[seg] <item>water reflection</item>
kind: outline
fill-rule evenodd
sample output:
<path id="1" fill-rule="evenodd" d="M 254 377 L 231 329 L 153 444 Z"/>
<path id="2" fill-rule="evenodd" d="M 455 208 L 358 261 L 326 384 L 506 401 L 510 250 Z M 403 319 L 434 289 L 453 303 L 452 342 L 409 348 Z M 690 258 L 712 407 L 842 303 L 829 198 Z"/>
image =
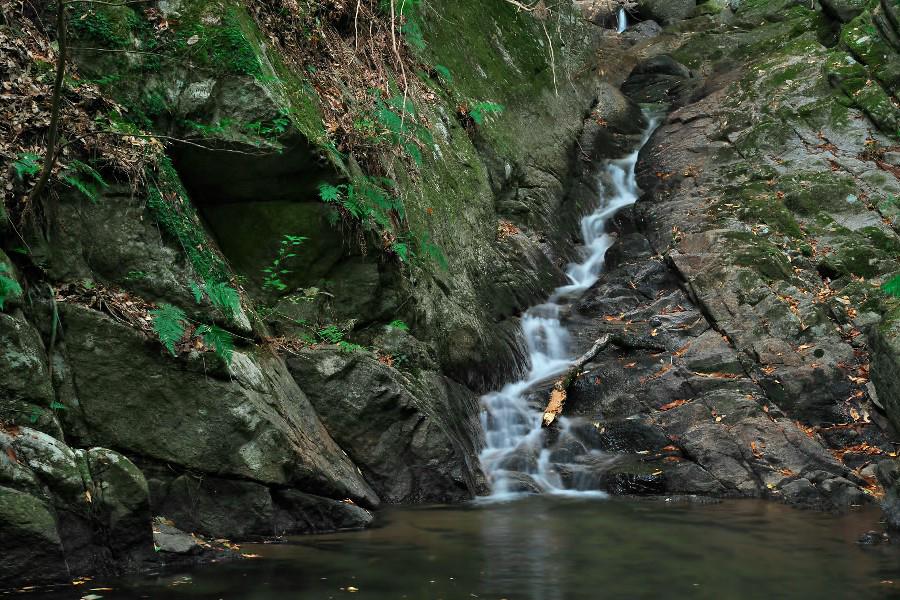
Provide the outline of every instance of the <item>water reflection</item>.
<path id="1" fill-rule="evenodd" d="M 379 600 L 422 599 L 594 600 L 600 598 L 798 599 L 851 598 L 855 600 L 900 597 L 900 547 L 862 547 L 855 543 L 861 533 L 877 525 L 877 510 L 840 517 L 800 511 L 772 503 L 736 501 L 715 505 L 674 505 L 661 502 L 605 501 L 539 496 L 514 502 L 448 508 L 387 510 L 379 527 L 368 531 L 296 538 L 289 544 L 245 546 L 244 551 L 260 554 L 263 558 L 127 581 L 91 582 L 90 587 L 113 587 L 95 594 L 107 599 L 214 600 L 218 599 L 261 600 L 355 598 Z M 43 600 L 77 599 L 89 593 L 86 588 L 72 588 L 55 594 L 34 593 L 24 597 Z"/>

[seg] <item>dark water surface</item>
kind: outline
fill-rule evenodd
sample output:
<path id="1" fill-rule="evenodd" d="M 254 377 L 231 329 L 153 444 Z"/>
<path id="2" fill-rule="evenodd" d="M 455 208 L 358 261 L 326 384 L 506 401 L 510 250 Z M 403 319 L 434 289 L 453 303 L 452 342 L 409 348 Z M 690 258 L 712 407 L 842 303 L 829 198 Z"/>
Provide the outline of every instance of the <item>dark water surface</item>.
<path id="1" fill-rule="evenodd" d="M 380 514 L 381 526 L 368 531 L 294 538 L 287 544 L 243 545 L 242 551 L 262 555 L 258 559 L 212 565 L 186 572 L 170 573 L 124 582 L 94 582 L 51 595 L 36 593 L 20 596 L 30 598 L 77 599 L 90 593 L 110 599 L 156 598 L 168 600 L 245 599 L 458 599 L 475 598 L 519 600 L 650 598 L 900 598 L 900 546 L 863 547 L 855 543 L 862 533 L 877 526 L 878 510 L 868 510 L 841 517 L 792 509 L 772 503 L 739 501 L 708 505 L 537 497 L 511 503 L 447 508 L 390 509 Z M 113 590 L 89 591 L 108 584 Z"/>

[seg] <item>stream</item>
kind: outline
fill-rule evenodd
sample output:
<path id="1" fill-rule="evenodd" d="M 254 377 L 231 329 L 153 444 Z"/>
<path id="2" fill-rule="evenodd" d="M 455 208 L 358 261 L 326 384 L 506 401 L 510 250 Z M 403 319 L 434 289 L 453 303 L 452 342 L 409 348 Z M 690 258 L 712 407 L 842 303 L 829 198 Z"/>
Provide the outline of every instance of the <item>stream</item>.
<path id="1" fill-rule="evenodd" d="M 241 552 L 257 554 L 259 558 L 117 581 L 96 580 L 55 593 L 32 593 L 13 596 L 37 600 L 55 600 L 79 598 L 189 600 L 248 599 L 256 600 L 362 598 L 382 600 L 423 599 L 593 600 L 600 598 L 790 598 L 794 599 L 849 598 L 856 600 L 896 597 L 900 594 L 900 550 L 895 546 L 865 547 L 855 543 L 861 532 L 876 527 L 879 514 L 875 508 L 841 517 L 822 513 L 806 512 L 763 501 L 728 501 L 717 504 L 671 504 L 663 501 L 595 500 L 538 495 L 515 502 L 435 508 L 389 508 L 379 513 L 379 523 L 371 530 L 293 538 L 283 544 L 244 544 Z"/>
<path id="2" fill-rule="evenodd" d="M 615 237 L 607 232 L 609 222 L 620 210 L 635 203 L 639 197 L 635 174 L 639 153 L 655 128 L 657 121 L 651 118 L 641 143 L 626 157 L 608 162 L 601 176 L 601 195 L 598 207 L 581 220 L 581 260 L 569 265 L 566 271 L 569 283 L 555 290 L 548 301 L 527 311 L 522 318 L 522 332 L 528 348 L 529 370 L 525 377 L 483 397 L 482 423 L 487 444 L 481 455 L 482 465 L 491 482 L 492 490 L 490 500 L 507 500 L 523 493 L 536 492 L 570 495 L 576 493 L 604 496 L 600 491 L 566 486 L 558 474 L 552 448 L 546 447 L 540 404 L 535 404 L 530 393 L 535 386 L 565 372 L 576 358 L 570 343 L 570 334 L 559 319 L 566 306 L 596 283 L 603 268 L 605 255 L 615 242 Z M 567 442 L 568 421 L 563 417 L 560 421 L 560 432 L 554 446 L 561 447 Z"/>
<path id="3" fill-rule="evenodd" d="M 878 528 L 879 511 L 874 506 L 842 516 L 801 511 L 771 502 L 746 500 L 718 501 L 625 500 L 563 481 L 541 426 L 541 411 L 532 394 L 535 387 L 564 372 L 575 358 L 571 335 L 560 320 L 568 305 L 594 284 L 602 271 L 605 255 L 616 239 L 606 231 L 609 220 L 639 197 L 634 175 L 639 149 L 624 158 L 608 162 L 602 175 L 603 191 L 599 207 L 582 220 L 582 256 L 566 270 L 570 282 L 523 316 L 522 325 L 531 363 L 527 376 L 483 397 L 486 445 L 480 460 L 492 483 L 493 495 L 467 505 L 448 507 L 390 507 L 379 511 L 374 527 L 365 531 L 294 537 L 277 544 L 243 544 L 240 551 L 254 558 L 191 569 L 170 570 L 128 579 L 92 580 L 83 584 L 21 594 L 37 600 L 102 599 L 222 600 L 232 598 L 266 600 L 358 597 L 382 600 L 417 599 L 572 600 L 606 598 L 877 598 L 900 597 L 900 547 L 887 545 L 865 546 L 856 542 L 864 532 Z M 568 421 L 561 417 L 559 439 L 565 439 Z"/>

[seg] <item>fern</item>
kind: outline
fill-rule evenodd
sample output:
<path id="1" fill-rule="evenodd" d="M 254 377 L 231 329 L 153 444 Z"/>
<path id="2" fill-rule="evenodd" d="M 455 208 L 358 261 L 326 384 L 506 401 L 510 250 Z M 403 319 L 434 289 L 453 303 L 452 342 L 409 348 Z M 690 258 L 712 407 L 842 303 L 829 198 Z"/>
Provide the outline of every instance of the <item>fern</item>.
<path id="1" fill-rule="evenodd" d="M 232 360 L 234 348 L 233 336 L 227 331 L 214 325 L 202 325 L 196 329 L 196 334 L 201 336 L 205 345 L 211 347 L 214 351 L 225 363 L 230 365 Z"/>
<path id="2" fill-rule="evenodd" d="M 401 242 L 394 242 L 391 247 L 394 252 L 402 262 L 408 262 L 410 258 L 410 252 L 408 244 Z"/>
<path id="3" fill-rule="evenodd" d="M 189 284 L 190 289 L 197 304 L 201 303 L 204 297 L 204 293 L 202 287 L 192 280 Z"/>
<path id="4" fill-rule="evenodd" d="M 223 310 L 227 316 L 232 317 L 236 316 L 240 312 L 241 306 L 240 297 L 237 291 L 227 283 L 211 281 L 205 281 L 205 291 L 210 300 L 213 305 Z"/>
<path id="5" fill-rule="evenodd" d="M 18 296 L 22 294 L 22 288 L 16 280 L 4 274 L 11 274 L 9 266 L 3 263 L 0 263 L 0 310 L 4 310 L 4 305 L 7 299 Z"/>
<path id="6" fill-rule="evenodd" d="M 340 351 L 346 353 L 351 353 L 365 350 L 363 346 L 353 343 L 345 341 L 338 341 L 337 345 Z"/>
<path id="7" fill-rule="evenodd" d="M 89 165 L 79 160 L 74 160 L 69 166 L 60 176 L 61 179 L 79 191 L 84 195 L 92 202 L 96 203 L 98 199 L 101 190 L 108 187 L 108 185 L 99 172 Z M 78 176 L 81 175 L 86 176 L 86 181 Z"/>
<path id="8" fill-rule="evenodd" d="M 482 125 L 489 115 L 502 113 L 504 109 L 502 105 L 492 102 L 486 101 L 475 104 L 469 111 L 469 115 L 477 125 Z"/>
<path id="9" fill-rule="evenodd" d="M 153 318 L 152 323 L 153 328 L 163 345 L 173 356 L 177 355 L 175 348 L 175 344 L 183 338 L 185 330 L 186 316 L 182 310 L 171 305 L 164 304 L 158 309 L 149 312 Z"/>
<path id="10" fill-rule="evenodd" d="M 409 331 L 409 327 L 404 321 L 400 320 L 395 320 L 388 324 L 388 328 L 395 329 L 402 331 Z"/>
<path id="11" fill-rule="evenodd" d="M 896 297 L 900 297 L 900 274 L 896 275 L 881 286 L 882 291 L 891 296 Z"/>
<path id="12" fill-rule="evenodd" d="M 322 201 L 328 203 L 336 203 L 340 201 L 341 195 L 340 187 L 324 183 L 319 185 L 319 194 Z"/>
<path id="13" fill-rule="evenodd" d="M 449 69 L 443 65 L 437 64 L 432 68 L 438 75 L 441 78 L 447 83 L 452 83 L 453 79 L 452 75 Z"/>
<path id="14" fill-rule="evenodd" d="M 20 180 L 27 176 L 31 176 L 37 174 L 40 170 L 40 156 L 33 153 L 21 153 L 13 163 L 13 167 L 17 176 Z"/>
<path id="15" fill-rule="evenodd" d="M 331 325 L 317 332 L 319 338 L 328 343 L 336 344 L 342 341 L 344 333 L 337 326 Z"/>

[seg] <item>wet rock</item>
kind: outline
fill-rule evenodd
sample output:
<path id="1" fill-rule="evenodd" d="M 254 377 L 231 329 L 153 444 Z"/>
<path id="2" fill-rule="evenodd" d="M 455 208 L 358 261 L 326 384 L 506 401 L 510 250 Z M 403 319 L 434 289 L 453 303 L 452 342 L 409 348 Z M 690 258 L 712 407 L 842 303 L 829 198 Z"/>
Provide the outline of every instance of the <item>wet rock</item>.
<path id="1" fill-rule="evenodd" d="M 900 530 L 900 461 L 894 460 L 885 460 L 878 463 L 877 470 L 878 479 L 885 490 L 885 496 L 882 502 L 882 506 L 888 527 L 895 530 Z"/>
<path id="2" fill-rule="evenodd" d="M 862 13 L 866 7 L 866 3 L 862 0 L 820 0 L 824 12 L 831 17 L 846 23 Z"/>
<path id="3" fill-rule="evenodd" d="M 606 475 L 607 479 L 607 489 L 611 494 L 620 495 L 657 495 L 665 493 L 666 485 L 664 472 L 651 464 L 645 464 L 639 459 L 627 459 L 610 468 Z"/>
<path id="4" fill-rule="evenodd" d="M 0 581 L 40 581 L 93 571 L 115 573 L 134 568 L 153 555 L 147 482 L 137 467 L 119 453 L 106 449 L 75 450 L 47 434 L 25 427 L 0 427 L 0 531 L 10 548 L 0 561 Z"/>
<path id="5" fill-rule="evenodd" d="M 471 391 L 436 373 L 420 372 L 418 380 L 390 368 L 367 353 L 346 353 L 335 350 L 330 352 L 302 352 L 289 358 L 288 366 L 295 380 L 307 393 L 330 433 L 361 469 L 367 480 L 386 502 L 452 502 L 471 498 L 486 487 L 476 456 L 481 444 L 481 433 L 477 398 Z"/>
<path id="6" fill-rule="evenodd" d="M 884 532 L 871 530 L 861 535 L 857 543 L 864 546 L 873 546 L 891 543 L 890 537 Z"/>
<path id="7" fill-rule="evenodd" d="M 200 540 L 194 536 L 178 529 L 162 518 L 155 518 L 153 526 L 153 538 L 155 547 L 157 551 L 169 554 L 182 555 L 196 555 L 202 553 L 204 548 Z"/>
<path id="8" fill-rule="evenodd" d="M 504 485 L 504 492 L 511 493 L 539 494 L 543 492 L 542 487 L 535 481 L 533 477 L 527 474 L 518 472 L 503 472 Z"/>
<path id="9" fill-rule="evenodd" d="M 235 352 L 230 366 L 208 364 L 198 358 L 184 358 L 180 370 L 172 369 L 171 359 L 141 334 L 96 312 L 79 306 L 64 305 L 59 308 L 67 336 L 66 348 L 81 411 L 68 415 L 85 434 L 82 445 L 112 446 L 151 461 L 169 463 L 194 472 L 238 478 L 259 484 L 313 489 L 337 498 L 351 498 L 365 505 L 377 505 L 378 499 L 322 425 L 305 395 L 297 388 L 281 359 Z M 142 386 L 133 386 L 133 373 L 141 373 Z"/>
<path id="10" fill-rule="evenodd" d="M 693 13 L 696 7 L 696 0 L 639 0 L 637 10 L 642 19 L 651 19 L 661 23 L 665 26 L 687 18 Z"/>
<path id="11" fill-rule="evenodd" d="M 649 59 L 636 66 L 622 87 L 623 92 L 630 98 L 637 102 L 650 103 L 663 103 L 670 104 L 676 107 L 686 104 L 694 90 L 699 86 L 700 81 L 694 78 L 690 70 L 669 55 L 661 55 Z"/>

